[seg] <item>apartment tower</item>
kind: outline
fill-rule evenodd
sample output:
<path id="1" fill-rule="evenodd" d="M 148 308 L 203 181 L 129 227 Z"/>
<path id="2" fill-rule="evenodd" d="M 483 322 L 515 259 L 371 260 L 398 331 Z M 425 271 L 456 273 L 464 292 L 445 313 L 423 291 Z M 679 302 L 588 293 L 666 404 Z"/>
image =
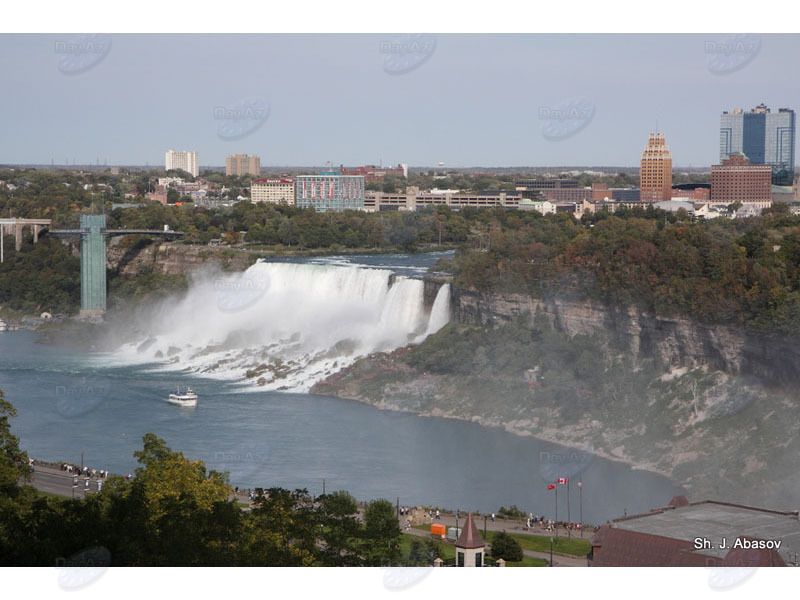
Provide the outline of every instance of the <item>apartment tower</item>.
<path id="1" fill-rule="evenodd" d="M 196 178 L 199 174 L 198 157 L 197 152 L 191 151 L 175 151 L 171 149 L 166 152 L 165 159 L 165 168 L 167 171 L 172 170 L 182 170 L 190 174 Z"/>
<path id="2" fill-rule="evenodd" d="M 239 154 L 226 157 L 226 175 L 230 176 L 233 175 L 237 176 L 248 175 L 256 177 L 260 176 L 260 158 L 257 156 L 250 156 L 246 154 Z"/>

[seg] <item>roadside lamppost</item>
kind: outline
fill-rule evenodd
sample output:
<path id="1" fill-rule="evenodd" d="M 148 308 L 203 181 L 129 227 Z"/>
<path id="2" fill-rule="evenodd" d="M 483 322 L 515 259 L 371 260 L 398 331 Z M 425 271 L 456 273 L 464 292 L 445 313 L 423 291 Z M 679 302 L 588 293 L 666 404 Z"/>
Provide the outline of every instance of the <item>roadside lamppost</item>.
<path id="1" fill-rule="evenodd" d="M 484 541 L 486 541 L 487 537 L 487 518 L 488 516 L 485 512 L 484 517 Z"/>

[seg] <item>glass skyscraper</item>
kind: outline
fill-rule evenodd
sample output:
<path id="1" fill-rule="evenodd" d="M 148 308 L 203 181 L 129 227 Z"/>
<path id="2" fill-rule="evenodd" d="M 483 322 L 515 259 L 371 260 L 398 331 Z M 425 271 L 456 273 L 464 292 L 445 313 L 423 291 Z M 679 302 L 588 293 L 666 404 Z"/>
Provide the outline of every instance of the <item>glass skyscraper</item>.
<path id="1" fill-rule="evenodd" d="M 795 113 L 792 109 L 782 108 L 773 113 L 766 105 L 762 104 L 747 113 L 739 109 L 722 113 L 720 123 L 720 163 L 734 154 L 744 154 L 752 164 L 769 164 L 772 168 L 772 184 L 788 186 L 793 184 L 795 159 Z"/>

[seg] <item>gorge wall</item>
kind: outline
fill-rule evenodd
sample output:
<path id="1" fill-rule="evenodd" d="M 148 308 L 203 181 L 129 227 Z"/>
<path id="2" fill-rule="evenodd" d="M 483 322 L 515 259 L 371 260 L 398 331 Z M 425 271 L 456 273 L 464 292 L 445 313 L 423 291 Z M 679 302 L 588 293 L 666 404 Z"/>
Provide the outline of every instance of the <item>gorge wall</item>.
<path id="1" fill-rule="evenodd" d="M 191 246 L 146 240 L 137 240 L 132 244 L 122 242 L 123 238 L 111 238 L 107 250 L 107 264 L 110 269 L 118 269 L 123 276 L 134 276 L 142 270 L 151 268 L 166 275 L 178 275 L 185 274 L 207 264 L 214 264 L 229 270 L 244 271 L 255 261 L 256 257 L 253 253 L 228 249 L 203 246 Z"/>
<path id="2" fill-rule="evenodd" d="M 782 386 L 800 385 L 800 345 L 793 339 L 751 331 L 737 326 L 699 323 L 687 317 L 648 314 L 635 307 L 612 307 L 582 299 L 558 298 L 540 299 L 518 294 L 487 294 L 454 286 L 452 292 L 454 321 L 466 324 L 502 325 L 527 312 L 533 315 L 539 312 L 547 316 L 555 328 L 570 337 L 579 334 L 591 335 L 600 332 L 608 334 L 619 347 L 640 358 L 653 358 L 666 367 L 706 367 L 735 375 L 749 375 L 757 377 L 769 385 Z"/>
<path id="3" fill-rule="evenodd" d="M 795 465 L 800 449 L 800 412 L 796 399 L 800 354 L 790 338 L 777 338 L 736 327 L 701 324 L 688 318 L 651 315 L 633 307 L 612 307 L 568 295 L 539 299 L 517 294 L 486 294 L 453 286 L 450 325 L 418 346 L 368 357 L 314 386 L 311 391 L 364 402 L 383 409 L 465 420 L 569 446 L 591 447 L 596 454 L 666 475 L 684 488 L 692 501 L 709 498 L 773 508 L 792 509 L 800 492 L 800 478 Z M 538 316 L 533 322 L 517 318 L 527 313 Z M 426 295 L 433 295 L 437 282 L 429 282 Z"/>

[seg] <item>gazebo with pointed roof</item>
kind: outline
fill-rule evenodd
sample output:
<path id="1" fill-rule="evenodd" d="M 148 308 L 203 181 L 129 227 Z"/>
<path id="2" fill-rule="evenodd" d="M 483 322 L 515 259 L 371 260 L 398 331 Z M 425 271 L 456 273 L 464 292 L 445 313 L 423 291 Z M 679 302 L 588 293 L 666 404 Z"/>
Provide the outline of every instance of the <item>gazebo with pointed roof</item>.
<path id="1" fill-rule="evenodd" d="M 456 566 L 475 567 L 475 566 L 482 567 L 484 563 L 485 549 L 485 541 L 483 540 L 473 519 L 470 512 L 459 537 L 455 544 L 456 556 Z"/>

